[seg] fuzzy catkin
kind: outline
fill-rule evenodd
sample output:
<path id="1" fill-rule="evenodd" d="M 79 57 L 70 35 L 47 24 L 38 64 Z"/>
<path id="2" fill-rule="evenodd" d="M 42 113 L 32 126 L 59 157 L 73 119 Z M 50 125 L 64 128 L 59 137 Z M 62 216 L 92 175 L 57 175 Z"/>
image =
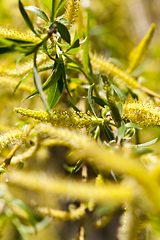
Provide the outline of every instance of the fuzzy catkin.
<path id="1" fill-rule="evenodd" d="M 64 16 L 68 21 L 70 24 L 74 23 L 77 16 L 78 16 L 77 12 L 78 14 L 79 6 L 79 0 L 67 0 L 66 7 L 66 12 L 65 10 Z"/>
<path id="2" fill-rule="evenodd" d="M 30 33 L 28 32 L 23 31 L 19 31 L 19 30 L 9 26 L 5 26 L 1 25 L 0 28 L 0 37 L 2 37 L 12 39 L 21 40 L 31 42 L 39 42 L 40 40 L 40 38 L 36 37 Z"/>
<path id="3" fill-rule="evenodd" d="M 27 116 L 41 121 L 50 123 L 55 126 L 60 127 L 78 128 L 82 128 L 90 126 L 92 124 L 96 123 L 102 120 L 100 120 L 96 117 L 90 114 L 89 112 L 86 114 L 82 112 L 78 112 L 74 111 L 75 112 L 61 111 L 46 112 L 40 111 L 36 111 L 27 109 L 19 108 L 15 108 L 15 111 L 23 116 Z"/>
<path id="4" fill-rule="evenodd" d="M 141 126 L 159 126 L 160 124 L 160 108 L 148 102 L 144 102 L 137 101 L 133 102 L 129 102 L 124 104 L 123 107 L 123 118 L 137 124 Z"/>
<path id="5" fill-rule="evenodd" d="M 105 57 L 101 56 L 96 55 L 98 54 L 93 54 L 91 51 L 89 54 L 92 67 L 94 68 L 92 69 L 98 70 L 98 71 L 106 74 L 110 76 L 111 77 L 115 77 L 115 76 L 121 79 L 129 86 L 136 89 L 140 87 L 140 85 L 136 80 L 136 79 L 131 76 L 123 70 L 122 70 L 116 66 L 112 63 L 108 61 Z"/>
<path id="6" fill-rule="evenodd" d="M 22 76 L 30 72 L 31 70 L 32 72 L 33 66 L 33 59 L 31 59 L 26 62 L 21 64 L 20 63 L 17 69 L 16 66 L 10 67 L 6 67 L 2 65 L 0 67 L 0 73 L 1 75 L 5 75 L 15 77 Z M 39 66 L 46 62 L 49 59 L 47 55 L 43 53 L 39 53 L 36 60 L 37 66 Z"/>
<path id="7" fill-rule="evenodd" d="M 23 130 L 15 129 L 17 130 L 10 131 L 6 133 L 1 135 L 0 138 L 0 150 L 4 148 L 10 144 L 14 144 L 19 140 L 23 140 L 26 135 L 24 131 Z"/>
<path id="8" fill-rule="evenodd" d="M 13 90 L 17 85 L 19 81 L 17 79 L 9 77 L 10 76 L 0 76 L 0 86 L 4 88 L 8 91 L 12 91 L 13 93 Z M 18 88 L 19 90 L 26 91 L 30 93 L 34 90 L 34 87 L 30 84 L 22 83 Z"/>
<path id="9" fill-rule="evenodd" d="M 85 209 L 86 211 L 86 206 L 84 205 L 82 205 L 76 209 L 72 210 L 67 212 L 68 211 L 63 211 L 56 209 L 45 207 L 38 206 L 35 210 L 43 216 L 49 216 L 53 217 L 57 219 L 64 220 L 71 220 L 73 221 L 81 218 L 84 217 L 84 216 L 86 212 Z"/>

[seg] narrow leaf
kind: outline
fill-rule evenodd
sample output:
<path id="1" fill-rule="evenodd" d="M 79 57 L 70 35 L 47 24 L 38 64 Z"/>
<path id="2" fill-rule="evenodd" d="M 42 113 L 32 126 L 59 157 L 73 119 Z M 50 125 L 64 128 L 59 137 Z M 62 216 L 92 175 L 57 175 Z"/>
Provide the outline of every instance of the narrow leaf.
<path id="1" fill-rule="evenodd" d="M 52 9 L 52 1 L 50 0 L 40 0 L 51 12 Z"/>
<path id="2" fill-rule="evenodd" d="M 72 99 L 70 92 L 68 88 L 68 83 L 66 78 L 65 67 L 63 62 L 62 67 L 62 76 L 65 86 L 67 92 Z"/>
<path id="3" fill-rule="evenodd" d="M 142 144 L 138 144 L 134 146 L 139 148 L 142 147 L 146 147 L 151 145 L 155 143 L 158 139 L 159 138 L 156 138 L 148 142 Z"/>
<path id="4" fill-rule="evenodd" d="M 68 101 L 71 106 L 75 111 L 80 112 L 80 110 L 73 104 L 75 103 L 71 103 L 73 102 L 69 100 Z"/>
<path id="5" fill-rule="evenodd" d="M 104 100 L 97 97 L 95 97 L 93 96 L 92 98 L 95 103 L 102 107 L 105 107 L 105 105 L 108 105 L 107 102 L 104 101 Z"/>
<path id="6" fill-rule="evenodd" d="M 71 39 L 70 38 L 70 34 L 66 26 L 63 24 L 57 21 L 55 22 L 57 25 L 58 32 L 60 33 L 60 34 L 63 40 L 69 43 L 70 44 Z"/>
<path id="7" fill-rule="evenodd" d="M 79 41 L 79 37 L 77 32 L 75 32 L 75 34 L 72 45 L 71 46 L 69 49 L 67 49 L 66 53 L 72 54 L 76 54 L 75 53 L 71 53 L 71 49 L 72 50 L 76 48 L 77 52 L 79 50 L 80 42 Z"/>
<path id="8" fill-rule="evenodd" d="M 56 0 L 50 0 L 52 3 L 51 9 L 51 13 L 50 18 L 51 22 L 53 22 L 55 13 L 54 10 L 55 12 L 55 6 Z"/>
<path id="9" fill-rule="evenodd" d="M 43 92 L 44 91 L 45 91 L 51 86 L 58 81 L 62 72 L 61 71 L 61 65 L 59 65 L 56 67 L 57 68 L 53 70 L 51 75 L 48 78 L 42 85 Z M 27 96 L 23 101 L 28 100 L 26 99 L 30 99 L 38 95 L 39 93 L 37 89 L 35 89 L 32 93 Z"/>
<path id="10" fill-rule="evenodd" d="M 103 123 L 102 125 L 102 129 L 104 133 L 104 134 L 109 142 L 113 140 L 114 140 L 114 136 L 112 132 L 109 127 L 108 127 L 106 123 Z"/>
<path id="11" fill-rule="evenodd" d="M 5 168 L 4 167 L 0 167 L 0 173 L 6 173 L 7 172 Z"/>
<path id="12" fill-rule="evenodd" d="M 34 55 L 34 65 L 33 69 L 34 81 L 36 87 L 39 93 L 44 104 L 48 111 L 50 110 L 50 109 L 47 102 L 43 92 L 41 81 L 37 68 L 36 63 L 36 61 L 37 51 Z"/>
<path id="13" fill-rule="evenodd" d="M 127 123 L 125 124 L 126 128 L 133 128 L 137 129 L 141 129 L 143 128 L 139 128 L 141 127 L 134 123 Z"/>
<path id="14" fill-rule="evenodd" d="M 29 17 L 25 10 L 21 1 L 19 0 L 19 8 L 22 15 L 27 25 L 31 30 L 33 32 L 36 34 L 37 37 L 38 35 L 35 30 Z"/>
<path id="15" fill-rule="evenodd" d="M 48 17 L 44 11 L 34 6 L 28 6 L 23 8 L 29 11 L 30 11 L 38 16 L 42 19 L 47 22 L 49 21 Z"/>
<path id="16" fill-rule="evenodd" d="M 55 11 L 55 15 L 54 13 L 55 16 L 55 18 L 58 12 L 64 5 L 66 1 L 67 0 L 60 0 L 60 1 Z"/>
<path id="17" fill-rule="evenodd" d="M 47 101 L 50 107 L 51 110 L 55 105 L 56 105 L 60 98 L 63 90 L 63 82 L 62 75 L 59 80 L 49 88 L 48 98 Z"/>
<path id="18" fill-rule="evenodd" d="M 86 40 L 84 44 L 83 53 L 83 63 L 84 69 L 87 75 L 88 72 L 89 60 L 88 48 L 89 42 L 89 18 L 88 16 L 87 27 L 86 36 Z"/>
<path id="19" fill-rule="evenodd" d="M 121 116 L 122 118 L 123 110 L 123 106 L 121 102 L 119 102 L 118 104 L 117 102 L 118 109 Z"/>
<path id="20" fill-rule="evenodd" d="M 119 127 L 118 130 L 118 138 L 120 141 L 123 137 L 125 133 L 126 129 L 125 125 L 123 125 Z"/>
<path id="21" fill-rule="evenodd" d="M 126 99 L 126 98 L 122 91 L 116 86 L 113 84 L 111 84 L 111 87 L 116 93 L 122 102 L 123 101 Z"/>
<path id="22" fill-rule="evenodd" d="M 92 98 L 92 94 L 95 83 L 94 83 L 89 87 L 88 92 L 88 101 L 92 111 L 95 116 L 96 116 L 96 114 L 94 110 Z"/>

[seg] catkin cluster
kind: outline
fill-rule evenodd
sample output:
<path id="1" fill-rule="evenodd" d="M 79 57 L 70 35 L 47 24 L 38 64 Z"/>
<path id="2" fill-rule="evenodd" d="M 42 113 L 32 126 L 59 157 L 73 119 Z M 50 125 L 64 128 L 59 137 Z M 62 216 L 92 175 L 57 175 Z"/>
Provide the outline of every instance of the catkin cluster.
<path id="1" fill-rule="evenodd" d="M 153 126 L 160 125 L 160 108 L 148 102 L 144 102 L 137 101 L 133 102 L 129 102 L 124 104 L 123 107 L 123 118 L 137 124 L 141 126 Z"/>

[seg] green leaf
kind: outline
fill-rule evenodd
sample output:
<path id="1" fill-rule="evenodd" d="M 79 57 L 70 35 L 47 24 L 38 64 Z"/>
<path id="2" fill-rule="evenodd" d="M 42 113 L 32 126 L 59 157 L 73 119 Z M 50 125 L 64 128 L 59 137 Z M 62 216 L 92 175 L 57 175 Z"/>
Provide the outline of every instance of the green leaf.
<path id="1" fill-rule="evenodd" d="M 68 101 L 71 106 L 75 111 L 80 112 L 80 110 L 76 107 L 72 101 L 68 100 Z"/>
<path id="2" fill-rule="evenodd" d="M 67 92 L 71 98 L 72 98 L 68 88 L 68 83 L 66 78 L 65 67 L 63 62 L 62 67 L 62 76 L 65 86 Z"/>
<path id="3" fill-rule="evenodd" d="M 125 133 L 126 129 L 125 125 L 123 125 L 119 127 L 118 130 L 118 138 L 120 141 L 123 137 Z"/>
<path id="4" fill-rule="evenodd" d="M 56 20 L 57 21 L 63 24 L 64 25 L 69 25 L 70 23 L 67 19 L 62 16 L 64 15 L 57 17 Z"/>
<path id="5" fill-rule="evenodd" d="M 111 87 L 116 93 L 122 102 L 123 101 L 126 99 L 126 98 L 122 91 L 116 86 L 113 84 L 111 84 Z"/>
<path id="6" fill-rule="evenodd" d="M 42 19 L 47 22 L 49 21 L 48 17 L 44 11 L 34 6 L 28 6 L 23 8 L 29 11 L 30 11 L 38 16 Z"/>
<path id="7" fill-rule="evenodd" d="M 27 25 L 31 30 L 31 31 L 35 33 L 37 37 L 38 36 L 39 37 L 33 26 L 33 25 L 28 15 L 25 10 L 21 1 L 19 0 L 19 8 L 22 15 Z"/>
<path id="8" fill-rule="evenodd" d="M 58 32 L 60 33 L 60 34 L 63 40 L 70 44 L 71 39 L 70 38 L 70 34 L 66 26 L 63 24 L 57 21 L 55 22 L 57 25 Z"/>
<path id="9" fill-rule="evenodd" d="M 36 61 L 37 51 L 34 55 L 34 64 L 33 68 L 34 82 L 37 89 L 39 93 L 44 104 L 48 111 L 50 110 L 50 109 L 47 102 L 43 92 L 41 81 L 37 68 L 36 63 Z"/>
<path id="10" fill-rule="evenodd" d="M 36 44 L 26 44 L 20 45 L 19 42 L 14 41 L 16 40 L 11 40 L 10 38 L 10 40 L 3 38 L 0 37 L 0 45 L 1 43 L 0 49 L 1 53 L 5 53 L 9 51 L 9 52 L 11 51 L 15 51 L 23 53 L 28 54 L 28 52 L 33 52 L 34 47 L 35 49 Z"/>
<path id="11" fill-rule="evenodd" d="M 138 95 L 133 92 L 130 88 L 127 88 L 129 93 L 130 93 L 134 100 L 135 98 L 138 102 Z"/>
<path id="12" fill-rule="evenodd" d="M 83 160 L 78 160 L 75 166 L 73 167 L 65 166 L 65 169 L 69 172 L 70 172 L 69 176 L 67 177 L 69 177 L 78 171 L 81 166 L 83 162 Z"/>
<path id="13" fill-rule="evenodd" d="M 88 16 L 87 24 L 86 39 L 86 40 L 84 44 L 83 51 L 83 63 L 84 69 L 86 74 L 88 74 L 89 60 L 88 46 L 89 44 L 89 18 Z"/>
<path id="14" fill-rule="evenodd" d="M 33 71 L 32 71 L 28 73 L 19 81 L 14 90 L 13 93 L 13 95 L 21 84 L 22 83 L 29 77 L 33 74 Z"/>
<path id="15" fill-rule="evenodd" d="M 55 12 L 55 6 L 56 0 L 49 0 L 52 2 L 51 9 L 51 13 L 50 18 L 51 22 L 53 22 L 55 13 L 54 10 Z"/>
<path id="16" fill-rule="evenodd" d="M 158 139 L 159 138 L 156 138 L 152 140 L 142 144 L 138 144 L 134 146 L 139 148 L 142 147 L 147 147 L 155 143 Z"/>
<path id="17" fill-rule="evenodd" d="M 7 172 L 5 168 L 4 167 L 0 167 L 0 173 L 6 173 Z"/>
<path id="18" fill-rule="evenodd" d="M 125 132 L 125 134 L 123 138 L 124 140 L 128 140 L 132 138 L 135 133 L 135 129 L 134 128 L 130 128 L 126 130 L 128 131 Z"/>
<path id="19" fill-rule="evenodd" d="M 123 110 L 123 106 L 121 102 L 119 102 L 118 104 L 117 102 L 118 109 L 121 116 L 122 118 Z"/>
<path id="20" fill-rule="evenodd" d="M 96 116 L 96 113 L 95 113 L 92 101 L 92 94 L 95 83 L 94 83 L 89 87 L 88 92 L 88 101 L 91 109 L 94 115 Z"/>
<path id="21" fill-rule="evenodd" d="M 79 50 L 80 45 L 78 33 L 76 32 L 75 31 L 75 36 L 73 42 L 71 46 L 66 52 L 66 53 L 70 54 L 74 54 L 78 52 Z"/>
<path id="22" fill-rule="evenodd" d="M 42 85 L 43 92 L 44 91 L 45 91 L 59 80 L 60 76 L 62 73 L 61 68 L 61 64 L 59 64 L 59 66 L 58 64 L 54 70 L 53 70 L 51 75 L 48 78 Z M 32 93 L 27 96 L 23 101 L 28 100 L 26 99 L 30 99 L 38 95 L 39 93 L 37 89 L 35 89 Z"/>
<path id="23" fill-rule="evenodd" d="M 51 109 L 56 105 L 60 98 L 63 90 L 63 83 L 62 74 L 60 78 L 60 79 L 54 84 L 49 88 L 48 99 L 47 98 L 48 105 L 50 106 L 50 110 Z"/>
<path id="24" fill-rule="evenodd" d="M 67 0 L 60 0 L 60 1 L 55 11 L 55 15 L 54 13 L 55 16 L 55 18 L 58 12 L 64 5 L 66 1 Z"/>
<path id="25" fill-rule="evenodd" d="M 143 128 L 139 128 L 141 127 L 134 123 L 127 123 L 125 124 L 126 128 L 133 128 L 137 129 L 141 129 Z"/>
<path id="26" fill-rule="evenodd" d="M 106 123 L 102 123 L 102 129 L 105 135 L 105 136 L 109 142 L 113 140 L 114 140 L 114 136 L 113 133 L 107 125 Z"/>
<path id="27" fill-rule="evenodd" d="M 92 98 L 94 102 L 102 107 L 106 107 L 104 106 L 107 105 L 107 101 L 106 103 L 104 100 L 97 97 L 95 97 L 93 96 Z"/>
<path id="28" fill-rule="evenodd" d="M 138 156 L 139 156 L 146 154 L 151 153 L 154 151 L 152 149 L 148 148 L 133 148 L 132 151 L 132 153 Z"/>
<path id="29" fill-rule="evenodd" d="M 50 0 L 40 0 L 51 12 L 52 9 L 52 1 Z"/>

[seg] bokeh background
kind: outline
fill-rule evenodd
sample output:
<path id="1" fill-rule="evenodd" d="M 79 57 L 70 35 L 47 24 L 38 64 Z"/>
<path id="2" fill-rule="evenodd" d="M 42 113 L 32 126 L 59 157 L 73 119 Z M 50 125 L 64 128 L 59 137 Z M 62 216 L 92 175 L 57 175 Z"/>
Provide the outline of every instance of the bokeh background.
<path id="1" fill-rule="evenodd" d="M 92 49 L 108 58 L 112 58 L 112 60 L 126 70 L 128 63 L 128 58 L 129 54 L 138 44 L 147 32 L 152 22 L 156 24 L 156 30 L 146 58 L 134 73 L 134 76 L 142 75 L 141 81 L 143 85 L 160 94 L 160 4 L 160 0 L 98 0 L 80 0 L 85 12 L 81 15 L 85 19 L 81 19 L 85 26 L 87 13 L 89 14 L 90 22 L 90 45 Z M 25 168 L 45 171 L 47 175 L 54 175 L 67 176 L 63 166 L 66 160 L 67 148 L 62 148 L 57 146 L 43 151 L 36 155 L 34 162 L 29 161 L 25 164 Z M 31 234 L 31 239 L 39 240 L 44 239 L 53 240 L 69 240 L 78 239 L 79 222 L 72 223 L 59 221 L 55 219 L 45 228 L 36 234 L 34 233 Z M 120 209 L 115 217 L 104 228 L 97 230 L 93 230 L 92 224 L 94 220 L 99 214 L 97 210 L 97 216 L 89 214 L 86 220 L 86 240 L 116 240 L 116 230 L 119 223 Z M 19 12 L 17 0 L 0 0 L 0 24 L 10 25 L 16 28 L 23 30 L 27 29 L 23 19 Z M 54 195 L 45 196 L 41 193 L 27 192 L 21 189 L 11 189 L 14 197 L 18 196 L 27 203 L 33 198 L 43 205 L 54 207 L 61 206 L 61 209 L 66 210 L 69 203 L 61 199 L 57 199 Z M 1 121 L 9 125 L 11 121 L 16 123 L 17 119 L 13 115 L 12 109 L 16 106 L 17 98 L 11 93 L 7 93 L 0 89 L 0 107 Z M 157 126 L 156 128 L 144 128 L 140 134 L 141 142 L 148 141 L 160 136 L 160 131 Z M 22 239 L 13 225 L 8 223 L 2 234 L 1 239 L 6 240 Z M 38 6 L 47 11 L 46 7 L 38 0 L 24 0 L 23 3 L 25 6 L 30 5 Z M 8 61 L 7 56 L 0 56 L 0 63 L 4 64 Z M 156 153 L 159 153 L 159 141 L 152 147 Z M 17 55 L 8 57 L 10 62 L 14 61 Z M 41 102 L 34 102 L 34 106 L 40 108 Z M 88 176 L 94 177 L 94 172 L 90 171 Z M 8 97 L 11 101 L 8 107 L 7 103 Z M 30 102 L 28 102 L 26 107 L 30 107 Z M 20 94 L 19 99 L 23 98 Z M 34 22 L 34 16 L 31 16 Z"/>

